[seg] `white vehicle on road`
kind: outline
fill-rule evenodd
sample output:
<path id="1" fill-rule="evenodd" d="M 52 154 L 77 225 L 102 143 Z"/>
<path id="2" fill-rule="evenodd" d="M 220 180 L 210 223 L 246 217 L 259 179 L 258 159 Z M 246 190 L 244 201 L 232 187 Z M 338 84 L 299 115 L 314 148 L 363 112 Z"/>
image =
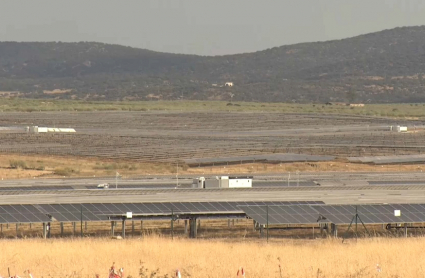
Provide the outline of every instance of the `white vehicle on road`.
<path id="1" fill-rule="evenodd" d="M 98 188 L 105 189 L 109 188 L 109 183 L 100 183 L 102 184 L 98 184 L 97 187 Z"/>

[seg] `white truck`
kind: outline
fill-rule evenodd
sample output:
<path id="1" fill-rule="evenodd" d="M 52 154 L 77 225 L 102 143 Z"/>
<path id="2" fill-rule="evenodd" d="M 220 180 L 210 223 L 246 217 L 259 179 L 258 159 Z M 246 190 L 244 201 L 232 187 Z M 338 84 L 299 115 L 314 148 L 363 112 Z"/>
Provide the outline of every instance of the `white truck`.
<path id="1" fill-rule="evenodd" d="M 224 176 L 220 176 L 222 177 L 217 177 L 214 179 L 205 179 L 205 177 L 201 177 L 194 179 L 193 178 L 192 188 L 207 188 L 205 189 L 212 188 L 251 188 L 252 186 L 252 181 L 253 177 L 245 176 L 247 177 L 238 177 Z"/>

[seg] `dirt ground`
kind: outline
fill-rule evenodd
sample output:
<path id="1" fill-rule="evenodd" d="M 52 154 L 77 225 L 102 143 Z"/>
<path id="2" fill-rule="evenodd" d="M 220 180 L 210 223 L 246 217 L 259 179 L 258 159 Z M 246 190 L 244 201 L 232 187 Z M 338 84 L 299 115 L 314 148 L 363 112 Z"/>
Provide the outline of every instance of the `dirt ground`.
<path id="1" fill-rule="evenodd" d="M 64 177 L 92 177 L 113 176 L 117 171 L 125 178 L 136 177 L 142 175 L 175 175 L 177 170 L 177 166 L 170 163 L 157 163 L 126 161 L 125 160 L 115 161 L 92 158 L 67 157 L 53 156 L 42 156 L 7 154 L 0 154 L 0 179 L 25 179 L 37 177 L 53 178 Z M 179 165 L 178 171 L 179 175 L 222 174 L 251 174 L 299 172 L 411 172 L 415 172 L 425 170 L 425 165 L 421 164 L 403 165 L 367 165 L 363 164 L 347 163 L 343 161 L 334 161 L 330 162 L 287 163 L 277 164 L 255 163 L 208 167 L 197 167 L 191 168 L 184 165 Z M 26 167 L 12 168 L 13 162 L 18 162 Z"/>

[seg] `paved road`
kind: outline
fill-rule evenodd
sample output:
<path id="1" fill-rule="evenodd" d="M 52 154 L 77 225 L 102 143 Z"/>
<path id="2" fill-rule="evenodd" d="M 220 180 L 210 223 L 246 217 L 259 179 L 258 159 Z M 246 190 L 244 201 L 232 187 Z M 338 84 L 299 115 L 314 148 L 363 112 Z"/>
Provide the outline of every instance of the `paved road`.
<path id="1" fill-rule="evenodd" d="M 383 173 L 369 172 L 305 172 L 297 174 L 291 172 L 290 179 L 290 185 L 294 186 L 298 183 L 302 186 L 318 183 L 322 186 L 344 186 L 367 185 L 371 184 L 380 185 L 425 184 L 425 172 L 387 172 Z M 115 187 L 115 178 L 97 178 L 58 179 L 38 179 L 16 180 L 0 180 L 0 187 L 40 187 L 49 186 L 53 187 L 60 186 L 71 186 L 75 189 L 84 189 L 88 187 L 93 187 L 100 183 L 109 183 L 111 187 Z M 126 187 L 155 188 L 173 188 L 177 183 L 175 176 L 142 176 L 136 179 L 127 179 L 117 180 L 118 188 Z M 254 186 L 287 186 L 289 173 L 280 173 L 278 174 L 254 174 L 254 178 L 253 182 Z M 178 183 L 187 188 L 192 182 L 193 175 L 191 176 L 180 176 Z"/>
<path id="2" fill-rule="evenodd" d="M 48 203 L 69 203 L 130 202 L 183 202 L 214 201 L 323 201 L 329 204 L 396 203 L 425 203 L 425 188 L 414 186 L 403 186 L 390 188 L 374 187 L 363 187 L 333 188 L 313 187 L 287 188 L 284 190 L 279 188 L 257 189 L 246 189 L 230 190 L 226 189 L 206 190 L 196 190 L 190 189 L 184 190 L 105 190 L 99 191 L 95 190 L 53 191 L 49 193 L 45 193 L 28 191 L 28 194 L 0 195 L 0 204 L 25 204 Z"/>
<path id="3" fill-rule="evenodd" d="M 320 186 L 287 186 L 287 181 L 275 175 L 255 176 L 257 187 L 249 189 L 214 189 L 210 190 L 194 189 L 174 189 L 174 184 L 170 178 L 153 178 L 141 180 L 119 180 L 118 189 L 111 188 L 107 190 L 93 189 L 88 191 L 87 186 L 94 186 L 101 182 L 109 182 L 113 187 L 114 179 L 43 179 L 11 181 L 0 181 L 0 187 L 28 186 L 28 190 L 0 190 L 0 204 L 70 203 L 129 202 L 155 202 L 222 201 L 323 201 L 329 204 L 399 203 L 425 203 L 425 173 L 412 173 L 305 173 L 300 176 L 300 183 L 311 183 L 313 175 Z M 189 187 L 192 179 L 180 179 L 179 182 L 185 187 Z M 131 187 L 139 185 L 145 188 L 137 189 Z M 57 186 L 68 190 L 55 189 Z M 129 189 L 121 189 L 127 185 Z M 165 189 L 160 187 L 166 185 Z"/>

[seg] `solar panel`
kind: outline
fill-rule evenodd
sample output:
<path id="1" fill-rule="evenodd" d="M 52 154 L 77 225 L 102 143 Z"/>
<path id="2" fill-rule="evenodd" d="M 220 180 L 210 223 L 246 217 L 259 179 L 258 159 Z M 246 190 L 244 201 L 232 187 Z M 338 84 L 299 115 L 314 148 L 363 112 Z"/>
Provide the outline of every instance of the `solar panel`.
<path id="1" fill-rule="evenodd" d="M 50 220 L 48 216 L 47 216 L 32 205 L 2 205 L 0 208 L 0 223 L 28 223 L 49 222 Z"/>
<path id="2" fill-rule="evenodd" d="M 308 205 L 300 205 L 278 206 L 267 206 L 261 205 L 263 206 L 239 206 L 249 217 L 253 219 L 260 224 L 264 225 L 269 224 L 312 224 L 318 222 L 319 214 L 315 209 Z"/>
<path id="3" fill-rule="evenodd" d="M 366 224 L 404 223 L 418 223 L 425 222 L 425 205 L 421 204 L 387 204 L 383 205 L 357 205 L 357 212 L 361 220 Z M 338 224 L 349 224 L 352 220 L 356 213 L 356 206 L 350 205 L 343 205 L 339 206 L 314 206 L 315 209 L 322 215 L 328 219 L 333 223 Z M 395 211 L 400 210 L 400 216 L 395 216 Z"/>
<path id="4" fill-rule="evenodd" d="M 320 201 L 301 201 L 299 202 L 187 202 L 165 203 L 95 203 L 73 204 L 50 204 L 28 205 L 0 205 L 0 223 L 37 223 L 54 221 L 67 222 L 76 222 L 81 221 L 81 210 L 82 208 L 83 221 L 108 221 L 108 216 L 115 215 L 122 215 L 130 211 L 136 214 L 157 215 L 164 214 L 169 215 L 172 211 L 175 213 L 211 213 L 211 214 L 223 212 L 232 213 L 236 213 L 243 212 L 239 206 L 251 206 L 280 205 L 325 204 Z"/>
<path id="5" fill-rule="evenodd" d="M 386 156 L 382 156 L 360 157 L 348 157 L 349 162 L 359 162 L 366 163 L 383 164 L 404 163 L 411 163 L 424 162 L 425 160 L 425 155 L 423 154 L 419 154 L 415 155 L 402 155 Z"/>
<path id="6" fill-rule="evenodd" d="M 38 207 L 45 213 L 51 215 L 55 220 L 63 222 L 80 221 L 81 215 L 81 206 L 83 209 L 83 220 L 92 221 L 103 221 L 108 220 L 108 216 L 117 215 L 122 215 L 130 211 L 134 214 L 158 215 L 162 214 L 181 213 L 197 213 L 242 212 L 238 205 L 280 205 L 303 204 L 323 204 L 323 202 L 317 201 L 309 202 L 309 201 L 304 202 L 187 202 L 165 203 L 99 203 L 77 204 L 55 204 L 49 205 L 43 204 Z"/>
<path id="7" fill-rule="evenodd" d="M 356 205 L 309 205 L 297 205 L 275 206 L 268 206 L 268 224 L 310 224 L 317 223 L 319 219 L 323 219 L 319 222 L 328 222 L 336 224 L 350 224 L 356 214 Z M 357 213 L 363 223 L 368 224 L 403 223 L 421 223 L 425 222 L 425 204 L 387 204 L 383 205 L 357 205 Z M 267 223 L 267 210 L 266 206 L 254 206 L 239 206 L 248 216 L 263 225 Z M 394 211 L 400 211 L 400 215 L 396 216 Z"/>
<path id="8" fill-rule="evenodd" d="M 299 161 L 303 162 L 310 161 L 329 161 L 334 159 L 335 157 L 331 156 L 311 155 L 300 154 L 286 153 L 275 153 L 273 154 L 258 155 L 244 156 L 224 157 L 208 158 L 202 158 L 184 159 L 185 163 L 189 165 L 197 165 L 201 164 L 204 165 L 213 164 L 236 163 L 257 161 L 278 162 L 295 162 Z"/>

